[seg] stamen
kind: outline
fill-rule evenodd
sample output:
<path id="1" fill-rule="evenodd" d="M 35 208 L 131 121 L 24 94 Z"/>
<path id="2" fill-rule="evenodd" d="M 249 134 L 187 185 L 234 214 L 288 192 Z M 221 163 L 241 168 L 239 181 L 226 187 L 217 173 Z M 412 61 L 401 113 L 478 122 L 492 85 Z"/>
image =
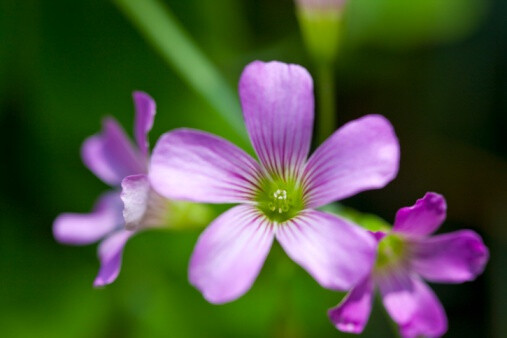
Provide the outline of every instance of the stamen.
<path id="1" fill-rule="evenodd" d="M 384 237 L 379 243 L 377 256 L 377 260 L 375 266 L 375 270 L 378 271 L 384 270 L 386 268 L 395 267 L 402 263 L 406 261 L 407 251 L 405 246 L 405 242 L 404 238 L 398 235 L 391 233 Z"/>
<path id="2" fill-rule="evenodd" d="M 281 180 L 279 181 L 269 181 L 264 183 L 257 196 L 258 207 L 270 220 L 277 222 L 283 222 L 295 216 L 299 211 L 303 209 L 302 193 L 300 188 L 291 182 L 288 183 Z"/>

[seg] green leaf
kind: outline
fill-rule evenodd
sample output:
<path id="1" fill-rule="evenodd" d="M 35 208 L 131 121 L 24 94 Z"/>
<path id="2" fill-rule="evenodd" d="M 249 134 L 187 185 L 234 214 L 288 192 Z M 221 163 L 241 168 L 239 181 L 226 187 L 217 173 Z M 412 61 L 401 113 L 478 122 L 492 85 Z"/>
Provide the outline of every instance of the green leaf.
<path id="1" fill-rule="evenodd" d="M 362 213 L 352 208 L 346 207 L 342 205 L 336 203 L 327 205 L 321 208 L 321 210 L 341 216 L 366 229 L 367 230 L 375 232 L 378 231 L 390 231 L 391 225 L 380 217 L 374 214 Z"/>

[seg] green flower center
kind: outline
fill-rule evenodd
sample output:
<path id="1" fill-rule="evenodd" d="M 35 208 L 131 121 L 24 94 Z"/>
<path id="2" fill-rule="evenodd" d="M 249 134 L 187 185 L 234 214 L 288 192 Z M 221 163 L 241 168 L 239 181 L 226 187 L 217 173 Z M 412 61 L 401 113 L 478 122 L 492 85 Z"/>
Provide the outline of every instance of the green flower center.
<path id="1" fill-rule="evenodd" d="M 281 223 L 286 221 L 296 216 L 300 211 L 304 209 L 303 193 L 302 190 L 296 182 L 278 179 L 276 180 L 266 180 L 261 184 L 261 188 L 257 194 L 256 199 L 258 209 L 262 211 L 267 218 L 274 222 Z"/>
<path id="2" fill-rule="evenodd" d="M 380 241 L 378 247 L 377 258 L 375 266 L 375 270 L 381 270 L 390 267 L 398 266 L 402 261 L 405 257 L 407 252 L 406 248 L 406 244 L 403 238 L 396 234 L 388 234 Z"/>

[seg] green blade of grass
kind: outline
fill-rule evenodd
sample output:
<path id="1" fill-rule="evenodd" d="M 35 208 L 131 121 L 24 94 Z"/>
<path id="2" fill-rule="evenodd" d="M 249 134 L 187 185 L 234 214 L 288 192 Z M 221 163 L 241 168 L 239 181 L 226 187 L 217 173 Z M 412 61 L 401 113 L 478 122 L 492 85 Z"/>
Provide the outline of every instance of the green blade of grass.
<path id="1" fill-rule="evenodd" d="M 162 56 L 165 60 L 192 88 L 206 100 L 237 133 L 243 141 L 248 139 L 242 119 L 240 106 L 235 92 L 207 58 L 198 48 L 168 8 L 157 0 L 113 0 L 118 8 L 127 16 L 143 35 Z"/>

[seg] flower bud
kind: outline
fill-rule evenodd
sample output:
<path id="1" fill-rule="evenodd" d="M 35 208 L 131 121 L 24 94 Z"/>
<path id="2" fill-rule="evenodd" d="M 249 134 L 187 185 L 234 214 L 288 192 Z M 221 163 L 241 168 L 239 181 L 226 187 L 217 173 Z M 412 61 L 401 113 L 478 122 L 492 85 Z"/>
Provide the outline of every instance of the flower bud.
<path id="1" fill-rule="evenodd" d="M 297 16 L 305 43 L 312 57 L 319 63 L 329 63 L 333 61 L 336 56 L 340 41 L 343 29 L 343 15 L 345 4 L 345 0 L 296 0 L 297 10 Z"/>

